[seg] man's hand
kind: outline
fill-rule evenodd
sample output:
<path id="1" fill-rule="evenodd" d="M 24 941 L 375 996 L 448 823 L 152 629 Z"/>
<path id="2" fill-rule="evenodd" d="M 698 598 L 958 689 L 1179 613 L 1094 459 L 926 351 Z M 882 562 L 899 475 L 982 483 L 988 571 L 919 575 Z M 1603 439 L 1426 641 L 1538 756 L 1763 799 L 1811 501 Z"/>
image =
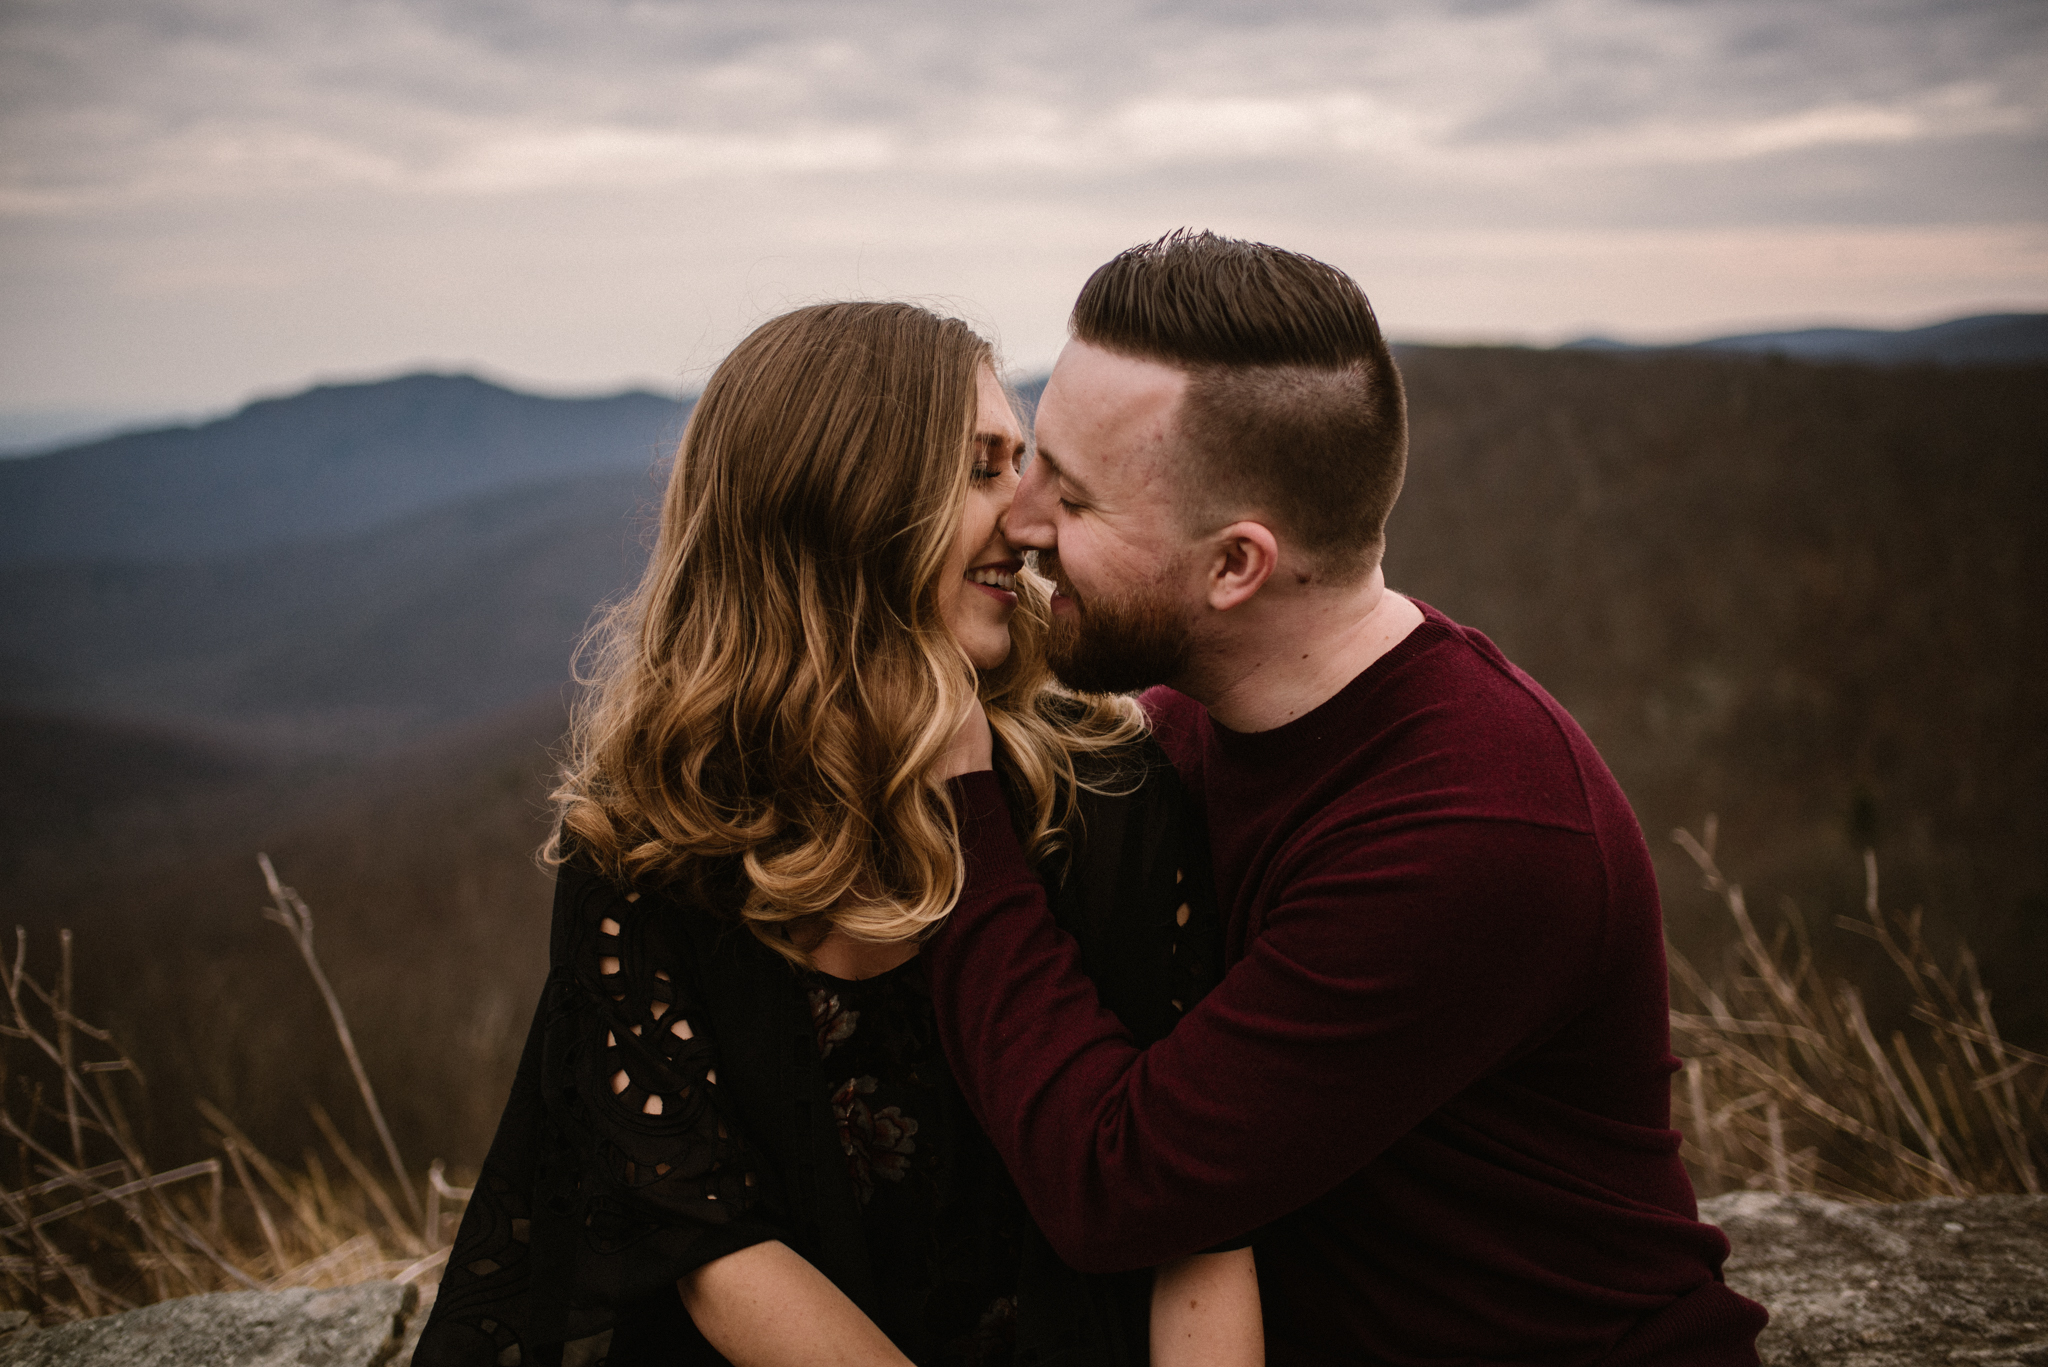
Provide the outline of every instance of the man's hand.
<path id="1" fill-rule="evenodd" d="M 972 772 L 993 769 L 993 743 L 987 718 L 979 699 L 971 699 L 970 705 L 951 741 L 934 766 L 933 777 L 939 783 Z"/>

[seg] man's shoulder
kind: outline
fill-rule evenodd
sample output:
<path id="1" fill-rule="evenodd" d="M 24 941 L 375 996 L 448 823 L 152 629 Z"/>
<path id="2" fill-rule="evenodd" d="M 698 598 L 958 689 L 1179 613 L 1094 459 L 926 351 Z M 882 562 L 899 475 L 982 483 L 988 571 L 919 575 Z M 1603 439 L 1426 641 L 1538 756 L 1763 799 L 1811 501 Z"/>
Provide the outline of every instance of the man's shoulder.
<path id="1" fill-rule="evenodd" d="M 1591 831 L 1602 801 L 1592 789 L 1614 783 L 1590 741 L 1566 709 L 1483 634 L 1416 600 L 1425 620 L 1349 689 L 1358 742 L 1356 799 L 1371 804 L 1428 794 L 1439 816 L 1524 821 Z"/>
<path id="2" fill-rule="evenodd" d="M 1511 662 L 1496 644 L 1480 630 L 1458 622 L 1421 600 L 1413 599 L 1424 619 L 1393 654 L 1398 655 L 1404 648 L 1412 651 L 1417 675 L 1442 700 L 1462 702 L 1472 709 L 1496 709 L 1534 725 L 1568 715 L 1532 677 Z"/>
<path id="3" fill-rule="evenodd" d="M 1413 599 L 1423 621 L 1320 708 L 1256 740 L 1246 753 L 1225 755 L 1232 763 L 1279 763 L 1318 789 L 1328 803 L 1323 817 L 1338 821 L 1424 815 L 1429 819 L 1515 820 L 1591 833 L 1627 807 L 1616 784 L 1585 733 L 1567 710 L 1480 631 L 1457 622 L 1420 599 Z M 1200 701 L 1163 685 L 1140 696 L 1154 735 L 1183 778 L 1199 785 L 1215 729 Z"/>

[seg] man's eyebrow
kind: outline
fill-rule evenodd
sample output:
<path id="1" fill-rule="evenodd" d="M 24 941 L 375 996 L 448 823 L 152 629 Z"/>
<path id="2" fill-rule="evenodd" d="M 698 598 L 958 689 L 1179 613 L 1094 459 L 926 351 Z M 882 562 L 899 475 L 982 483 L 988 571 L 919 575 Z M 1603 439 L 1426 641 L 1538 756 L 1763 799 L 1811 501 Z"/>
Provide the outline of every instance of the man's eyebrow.
<path id="1" fill-rule="evenodd" d="M 1055 476 L 1065 481 L 1084 502 L 1091 501 L 1091 496 L 1085 486 L 1061 465 L 1059 461 L 1041 445 L 1036 448 L 1034 459 L 1043 461 Z"/>

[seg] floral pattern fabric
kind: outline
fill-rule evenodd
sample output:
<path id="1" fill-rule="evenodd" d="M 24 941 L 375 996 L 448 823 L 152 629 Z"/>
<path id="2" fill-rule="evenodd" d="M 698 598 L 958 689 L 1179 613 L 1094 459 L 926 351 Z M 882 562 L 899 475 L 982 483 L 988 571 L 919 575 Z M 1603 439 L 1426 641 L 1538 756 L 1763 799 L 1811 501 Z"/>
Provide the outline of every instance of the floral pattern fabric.
<path id="1" fill-rule="evenodd" d="M 922 990 L 922 964 L 914 960 L 888 973 L 862 981 L 838 980 L 813 972 L 808 993 L 817 1052 L 830 1086 L 830 1104 L 846 1168 L 861 1207 L 874 1201 L 878 1183 L 902 1184 L 911 1177 L 919 1157 L 920 1121 L 914 1112 L 934 1101 L 945 1107 L 958 1101 L 937 1051 L 928 994 Z M 935 1179 L 946 1165 L 945 1154 L 928 1143 L 923 1156 L 925 1177 Z M 863 1016 L 872 1022 L 862 1030 Z"/>
<path id="2" fill-rule="evenodd" d="M 847 1078 L 833 1089 L 830 1101 L 849 1175 L 861 1205 L 866 1206 L 874 1198 L 876 1181 L 902 1182 L 910 1172 L 920 1122 L 904 1113 L 900 1105 L 874 1105 L 870 1100 L 883 1085 L 875 1075 L 860 1075 Z M 819 1058 L 822 1063 L 854 1036 L 862 1013 L 845 1005 L 840 993 L 829 986 L 816 986 L 808 992 Z M 900 1055 L 887 1058 L 886 1065 L 900 1070 L 905 1061 Z M 851 991 L 863 991 L 861 984 L 844 984 Z"/>
<path id="3" fill-rule="evenodd" d="M 879 1078 L 856 1076 L 831 1089 L 831 1116 L 840 1128 L 840 1148 L 846 1152 L 846 1171 L 863 1206 L 874 1198 L 874 1182 L 899 1183 L 909 1174 L 909 1161 L 918 1149 L 918 1121 L 903 1113 L 903 1107 L 878 1107 L 867 1100 L 882 1088 Z M 823 1063 L 860 1028 L 860 1012 L 851 1009 L 832 988 L 811 988 L 811 1028 L 817 1037 L 817 1058 Z M 856 991 L 861 984 L 845 984 Z M 901 1067 L 899 1057 L 890 1062 Z"/>
<path id="4" fill-rule="evenodd" d="M 899 1105 L 872 1109 L 865 1099 L 878 1089 L 878 1080 L 870 1075 L 848 1080 L 833 1092 L 832 1103 L 841 1143 L 848 1160 L 848 1170 L 862 1206 L 868 1204 L 874 1196 L 876 1179 L 902 1182 L 910 1171 L 910 1156 L 916 1149 L 917 1120 L 904 1116 Z"/>
<path id="5" fill-rule="evenodd" d="M 846 1009 L 838 994 L 827 987 L 815 987 L 808 993 L 814 1032 L 816 1036 L 818 1057 L 822 1060 L 829 1058 L 834 1048 L 851 1036 L 858 1023 L 859 1012 Z"/>

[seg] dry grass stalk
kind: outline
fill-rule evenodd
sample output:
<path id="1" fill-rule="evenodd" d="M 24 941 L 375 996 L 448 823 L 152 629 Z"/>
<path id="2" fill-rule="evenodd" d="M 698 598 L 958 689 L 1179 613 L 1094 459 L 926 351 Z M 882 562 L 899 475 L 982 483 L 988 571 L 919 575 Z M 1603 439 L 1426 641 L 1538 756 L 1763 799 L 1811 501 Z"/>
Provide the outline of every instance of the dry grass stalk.
<path id="1" fill-rule="evenodd" d="M 415 1223 L 424 1219 L 421 1202 L 405 1167 L 359 1055 L 343 1009 L 317 958 L 313 943 L 314 921 L 309 907 L 295 890 L 281 883 L 267 854 L 258 854 L 258 862 L 275 905 L 264 910 L 263 915 L 286 929 L 293 939 L 326 1004 L 340 1042 L 389 1163 Z"/>
<path id="2" fill-rule="evenodd" d="M 1943 972 L 1922 942 L 1920 915 L 1888 916 L 1881 910 L 1875 854 L 1865 854 L 1865 915 L 1836 923 L 1881 945 L 1911 994 L 1910 1015 L 1919 1031 L 1895 1030 L 1881 1043 L 1856 984 L 1827 978 L 1817 969 L 1795 908 L 1770 942 L 1759 933 L 1740 887 L 1725 878 L 1714 859 L 1715 822 L 1709 817 L 1701 837 L 1674 832 L 1736 925 L 1735 970 L 1712 983 L 1673 948 L 1675 1046 L 1684 1058 L 1684 1085 L 1674 1089 L 1688 1162 L 1703 1194 L 1732 1189 L 1807 1191 L 1853 1201 L 1877 1202 L 1997 1192 L 2040 1193 L 2040 1158 L 2048 1152 L 2048 1057 L 2014 1047 L 2000 1037 L 1972 955 L 1963 948 L 1953 971 Z"/>
<path id="3" fill-rule="evenodd" d="M 10 1041 L 0 1103 L 0 1129 L 15 1142 L 15 1185 L 0 1190 L 10 1224 L 0 1231 L 0 1280 L 9 1301 L 52 1309 L 47 1287 L 62 1282 L 72 1295 L 54 1308 L 59 1319 L 232 1284 L 252 1288 L 260 1284 L 223 1252 L 219 1219 L 210 1238 L 194 1225 L 207 1217 L 180 1208 L 170 1189 L 196 1176 L 221 1177 L 215 1159 L 156 1174 L 144 1158 L 110 1084 L 111 1073 L 125 1072 L 141 1084 L 133 1062 L 112 1048 L 111 1036 L 74 1016 L 72 1000 L 70 936 L 62 936 L 58 981 L 48 989 L 26 973 L 26 933 L 18 929 L 14 961 L 0 968 L 10 1019 L 0 1023 L 0 1037 Z M 83 1061 L 77 1056 L 79 1038 L 112 1049 L 112 1058 Z M 37 1133 L 61 1122 L 69 1158 Z M 110 1246 L 124 1250 L 111 1264 L 94 1254 Z M 120 1290 L 107 1284 L 110 1266 L 120 1268 Z M 86 1085 L 87 1073 L 98 1073 L 99 1088 Z M 52 1092 L 61 1098 L 61 1110 L 46 1103 Z M 217 1217 L 218 1199 L 206 1203 Z"/>
<path id="4" fill-rule="evenodd" d="M 107 1032 L 78 1019 L 72 1009 L 70 936 L 64 934 L 56 983 L 46 988 L 27 973 L 26 935 L 18 930 L 14 962 L 0 964 L 8 1014 L 0 1023 L 0 1131 L 12 1143 L 0 1145 L 0 1304 L 30 1310 L 45 1324 L 94 1316 L 172 1297 L 219 1290 L 333 1286 L 375 1279 L 417 1280 L 436 1270 L 448 1255 L 443 1202 L 462 1203 L 470 1193 L 448 1185 L 437 1161 L 428 1176 L 434 1219 L 425 1225 L 406 1216 L 321 1109 L 312 1113 L 348 1183 L 331 1183 L 318 1155 L 308 1152 L 303 1170 L 291 1173 L 270 1160 L 216 1106 L 196 1101 L 223 1155 L 161 1172 L 152 1169 L 129 1126 L 117 1083 L 140 1089 L 142 1076 Z M 302 948 L 327 991 L 310 952 L 310 915 Z M 305 905 L 281 887 L 280 906 Z M 358 1077 L 376 1116 L 374 1097 L 359 1069 Z M 347 1040 L 336 1000 L 328 999 Z"/>

